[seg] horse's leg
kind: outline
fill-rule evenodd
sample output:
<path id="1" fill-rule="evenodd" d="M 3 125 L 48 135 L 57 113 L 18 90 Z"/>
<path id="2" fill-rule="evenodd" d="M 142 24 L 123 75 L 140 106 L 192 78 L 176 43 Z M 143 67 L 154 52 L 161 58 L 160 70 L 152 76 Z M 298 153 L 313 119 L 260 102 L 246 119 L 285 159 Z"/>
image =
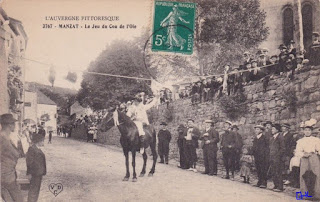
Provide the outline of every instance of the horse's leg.
<path id="1" fill-rule="evenodd" d="M 143 161 L 143 167 L 139 177 L 143 177 L 146 171 L 147 156 L 146 152 L 144 152 L 143 155 L 143 159 L 144 163 Z"/>
<path id="2" fill-rule="evenodd" d="M 148 175 L 149 176 L 153 176 L 154 172 L 155 172 L 155 168 L 157 160 L 158 155 L 156 151 L 156 145 L 155 143 L 151 143 L 150 146 L 152 152 L 153 158 L 153 164 L 151 169 Z"/>
<path id="3" fill-rule="evenodd" d="M 126 170 L 126 174 L 124 178 L 123 177 L 123 181 L 128 181 L 130 176 L 129 165 L 129 151 L 124 151 L 125 158 Z"/>
<path id="4" fill-rule="evenodd" d="M 132 181 L 135 182 L 137 181 L 136 173 L 135 168 L 135 163 L 136 151 L 134 148 L 132 151 L 132 161 L 133 173 L 133 177 Z"/>

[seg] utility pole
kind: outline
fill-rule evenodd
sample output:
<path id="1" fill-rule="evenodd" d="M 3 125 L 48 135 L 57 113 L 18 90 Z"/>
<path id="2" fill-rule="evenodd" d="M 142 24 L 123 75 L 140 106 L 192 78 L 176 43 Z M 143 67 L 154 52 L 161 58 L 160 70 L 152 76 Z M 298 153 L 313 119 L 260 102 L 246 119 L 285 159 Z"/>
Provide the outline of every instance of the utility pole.
<path id="1" fill-rule="evenodd" d="M 304 38 L 303 33 L 302 13 L 301 0 L 294 0 L 294 7 L 293 5 L 294 11 L 294 37 L 296 42 L 296 46 L 297 52 L 303 53 L 304 49 L 304 45 L 303 38 Z"/>

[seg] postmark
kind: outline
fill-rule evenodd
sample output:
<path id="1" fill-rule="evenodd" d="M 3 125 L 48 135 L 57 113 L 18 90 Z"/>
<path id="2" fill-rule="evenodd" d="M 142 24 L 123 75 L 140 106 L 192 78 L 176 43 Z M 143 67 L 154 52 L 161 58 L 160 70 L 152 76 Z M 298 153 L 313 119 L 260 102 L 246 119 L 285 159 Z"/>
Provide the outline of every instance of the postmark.
<path id="1" fill-rule="evenodd" d="M 155 1 L 154 22 L 153 28 L 152 45 L 152 51 L 159 51 L 189 54 L 193 54 L 194 38 L 195 16 L 196 7 L 196 3 L 175 2 Z"/>
<path id="2" fill-rule="evenodd" d="M 51 183 L 49 186 L 49 191 L 53 194 L 54 194 L 55 197 L 59 195 L 59 192 L 60 194 L 63 190 L 63 185 L 60 183 Z"/>

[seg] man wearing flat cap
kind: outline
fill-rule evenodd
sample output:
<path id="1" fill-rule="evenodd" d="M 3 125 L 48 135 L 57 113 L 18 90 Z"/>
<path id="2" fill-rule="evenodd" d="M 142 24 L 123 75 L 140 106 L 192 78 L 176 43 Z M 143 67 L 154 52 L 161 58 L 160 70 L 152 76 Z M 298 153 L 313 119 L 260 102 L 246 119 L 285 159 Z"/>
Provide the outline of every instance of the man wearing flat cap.
<path id="1" fill-rule="evenodd" d="M 226 169 L 226 175 L 223 177 L 226 179 L 230 179 L 229 172 L 230 168 L 231 170 L 231 175 L 232 181 L 234 178 L 235 163 L 236 145 L 236 137 L 233 131 L 231 130 L 232 122 L 228 121 L 225 121 L 224 126 L 224 133 L 222 134 L 221 147 L 223 157 L 224 165 Z"/>
<path id="2" fill-rule="evenodd" d="M 254 127 L 255 131 L 255 136 L 253 141 L 252 152 L 253 155 L 255 160 L 255 164 L 257 172 L 258 178 L 258 182 L 255 186 L 262 188 L 266 188 L 267 184 L 267 174 L 269 166 L 269 139 L 264 133 L 264 127 L 261 125 L 257 125 Z"/>
<path id="3" fill-rule="evenodd" d="M 160 130 L 158 133 L 158 153 L 160 157 L 160 163 L 164 163 L 168 164 L 169 146 L 169 144 L 171 140 L 171 134 L 167 128 L 166 129 L 167 124 L 164 122 L 163 121 L 160 125 Z"/>
<path id="4" fill-rule="evenodd" d="M 296 142 L 294 138 L 292 133 L 288 130 L 290 130 L 290 125 L 287 123 L 285 123 L 281 125 L 281 129 L 285 147 L 284 152 L 284 160 L 283 164 L 284 168 L 284 174 L 283 176 L 286 181 L 285 183 L 286 185 L 290 183 L 288 180 L 289 168 L 291 158 L 294 156 L 294 150 L 296 146 Z"/>
<path id="5" fill-rule="evenodd" d="M 203 151 L 203 156 L 204 160 L 205 170 L 203 174 L 213 175 L 217 175 L 217 153 L 218 149 L 217 144 L 219 141 L 219 134 L 214 128 L 214 124 L 212 120 L 205 120 L 205 130 L 201 137 L 202 143 L 201 143 Z"/>
<path id="6" fill-rule="evenodd" d="M 31 176 L 29 193 L 28 194 L 28 202 L 34 202 L 38 201 L 38 198 L 41 185 L 42 177 L 47 174 L 46 173 L 46 161 L 44 153 L 43 153 L 39 147 L 42 146 L 42 143 L 44 139 L 43 135 L 39 133 L 34 133 L 32 136 L 32 143 L 31 148 L 30 146 L 26 155 L 27 173 L 27 175 Z"/>
<path id="7" fill-rule="evenodd" d="M 10 201 L 23 202 L 23 197 L 21 191 L 16 181 L 17 177 L 16 172 L 16 168 L 17 162 L 21 155 L 20 151 L 12 142 L 10 138 L 10 134 L 15 131 L 15 122 L 17 121 L 12 114 L 4 114 L 0 116 L 1 131 L 0 132 L 0 141 L 1 163 L 1 188 L 2 198 L 6 201 Z"/>
<path id="8" fill-rule="evenodd" d="M 270 139 L 269 145 L 270 149 L 270 168 L 269 172 L 271 173 L 274 186 L 273 191 L 278 192 L 284 191 L 283 190 L 283 179 L 282 175 L 283 165 L 283 159 L 285 150 L 285 146 L 282 134 L 281 133 L 281 125 L 279 124 L 273 124 L 272 127 L 272 135 L 273 135 Z"/>

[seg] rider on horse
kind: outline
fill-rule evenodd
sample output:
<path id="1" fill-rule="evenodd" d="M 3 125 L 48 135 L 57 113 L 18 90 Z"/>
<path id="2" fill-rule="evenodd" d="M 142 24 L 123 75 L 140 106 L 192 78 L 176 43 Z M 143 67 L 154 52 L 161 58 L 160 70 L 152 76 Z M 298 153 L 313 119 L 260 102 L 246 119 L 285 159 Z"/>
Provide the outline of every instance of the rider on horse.
<path id="1" fill-rule="evenodd" d="M 133 121 L 137 127 L 139 135 L 140 143 L 141 141 L 140 149 L 140 153 L 143 154 L 144 152 L 144 137 L 145 133 L 143 127 L 143 125 L 149 125 L 148 114 L 147 116 L 147 111 L 155 105 L 157 101 L 157 98 L 154 98 L 152 102 L 148 104 L 144 104 L 142 98 L 138 97 L 137 96 L 134 100 L 132 105 L 128 107 L 127 116 L 129 116 Z"/>

